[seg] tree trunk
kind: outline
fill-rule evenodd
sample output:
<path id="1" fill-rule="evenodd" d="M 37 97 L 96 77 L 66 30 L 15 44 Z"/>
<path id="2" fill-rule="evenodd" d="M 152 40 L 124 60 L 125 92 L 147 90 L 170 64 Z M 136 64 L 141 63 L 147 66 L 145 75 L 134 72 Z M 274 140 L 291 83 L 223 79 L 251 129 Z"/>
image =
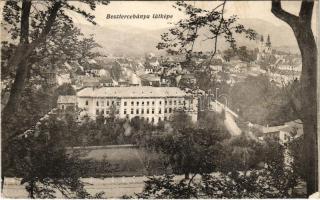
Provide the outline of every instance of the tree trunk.
<path id="1" fill-rule="evenodd" d="M 3 192 L 4 187 L 4 183 L 5 179 L 4 175 L 1 175 L 1 191 Z"/>
<path id="2" fill-rule="evenodd" d="M 301 54 L 302 60 L 301 87 L 301 91 L 302 97 L 301 101 L 302 105 L 301 118 L 303 125 L 304 138 L 303 151 L 306 160 L 305 164 L 307 188 L 307 194 L 308 196 L 316 192 L 318 188 L 318 174 L 317 161 L 318 157 L 317 140 L 317 54 L 317 47 L 311 26 L 312 14 L 313 12 L 314 0 L 302 0 L 300 9 L 299 16 L 294 15 L 283 10 L 281 6 L 281 0 L 272 0 L 272 13 L 277 17 L 287 23 L 292 29 L 296 37 Z"/>
<path id="3" fill-rule="evenodd" d="M 31 5 L 31 0 L 23 0 L 21 14 L 21 20 L 20 43 L 14 53 L 11 57 L 8 62 L 8 67 L 15 68 L 16 72 L 14 82 L 10 91 L 10 95 L 9 99 L 7 103 L 2 111 L 2 121 L 1 123 L 2 127 L 1 144 L 5 144 L 7 142 L 5 140 L 14 135 L 8 133 L 11 129 L 10 125 L 14 127 L 15 117 L 14 117 L 21 99 L 22 93 L 25 87 L 25 84 L 27 80 L 27 75 L 29 70 L 28 61 L 31 54 L 41 43 L 45 42 L 47 36 L 51 30 L 53 25 L 56 20 L 58 12 L 61 8 L 62 4 L 61 1 L 56 1 L 48 11 L 50 13 L 48 17 L 44 27 L 38 38 L 29 43 L 29 20 Z M 4 148 L 2 145 L 2 152 Z"/>
<path id="4" fill-rule="evenodd" d="M 2 144 L 5 144 L 8 137 L 9 136 L 8 131 L 11 130 L 11 125 L 13 125 L 14 116 L 17 111 L 24 88 L 27 75 L 28 71 L 27 66 L 27 59 L 21 60 L 22 55 L 26 54 L 29 49 L 29 20 L 31 8 L 32 3 L 31 0 L 23 0 L 22 3 L 21 15 L 20 22 L 21 20 L 20 27 L 20 42 L 15 51 L 14 55 L 11 56 L 10 60 L 19 61 L 16 66 L 8 64 L 7 68 L 8 67 L 13 67 L 16 71 L 15 77 L 10 93 L 9 99 L 7 103 L 2 112 L 2 137 L 1 135 L 2 140 Z"/>
<path id="5" fill-rule="evenodd" d="M 186 180 L 187 180 L 191 177 L 188 176 L 190 175 L 189 172 L 185 172 L 185 176 L 184 174 Z"/>
<path id="6" fill-rule="evenodd" d="M 10 142 L 8 142 L 9 139 L 14 136 L 15 131 L 15 127 L 17 124 L 16 114 L 18 111 L 18 109 L 24 88 L 25 88 L 26 81 L 26 77 L 29 70 L 29 66 L 27 65 L 27 61 L 25 62 L 20 64 L 18 69 L 17 70 L 17 75 L 15 76 L 15 80 L 12 86 L 8 103 L 7 104 L 4 108 L 1 115 L 1 134 L 2 156 L 2 173 L 5 174 L 7 169 L 11 168 L 11 166 L 8 166 L 12 163 L 11 160 L 11 156 L 13 155 L 9 155 Z"/>
<path id="7" fill-rule="evenodd" d="M 35 199 L 34 195 L 35 183 L 34 181 L 31 181 L 30 184 L 29 196 L 31 199 Z"/>
<path id="8" fill-rule="evenodd" d="M 14 80 L 10 93 L 10 96 L 8 102 L 4 108 L 2 113 L 3 121 L 4 125 L 8 120 L 10 120 L 17 110 L 18 109 L 22 94 L 23 91 L 25 87 L 26 82 L 26 78 L 29 70 L 28 69 L 28 65 L 26 60 L 25 62 L 23 62 L 18 66 L 17 73 Z"/>
<path id="9" fill-rule="evenodd" d="M 9 151 L 10 145 L 10 141 L 9 143 L 10 138 L 14 136 L 16 128 L 15 127 L 18 122 L 15 116 L 18 111 L 18 109 L 22 95 L 26 82 L 26 77 L 29 70 L 29 66 L 28 66 L 27 61 L 20 64 L 17 70 L 17 75 L 15 76 L 15 80 L 12 86 L 8 103 L 4 108 L 1 115 L 1 141 L 2 157 L 1 161 L 2 165 L 2 169 L 1 170 L 3 175 L 6 176 L 7 170 L 12 168 L 14 164 L 12 160 L 12 156 Z"/>
<path id="10" fill-rule="evenodd" d="M 317 175 L 317 161 L 318 157 L 317 146 L 317 54 L 317 48 L 315 40 L 310 26 L 308 26 L 303 23 L 299 23 L 299 24 L 294 30 L 295 35 L 301 52 L 302 60 L 301 87 L 302 91 L 302 112 L 301 114 L 303 123 L 304 139 L 304 154 L 306 157 L 306 164 L 305 162 L 307 173 L 306 172 L 307 189 L 307 194 L 310 195 L 317 191 L 318 186 Z"/>

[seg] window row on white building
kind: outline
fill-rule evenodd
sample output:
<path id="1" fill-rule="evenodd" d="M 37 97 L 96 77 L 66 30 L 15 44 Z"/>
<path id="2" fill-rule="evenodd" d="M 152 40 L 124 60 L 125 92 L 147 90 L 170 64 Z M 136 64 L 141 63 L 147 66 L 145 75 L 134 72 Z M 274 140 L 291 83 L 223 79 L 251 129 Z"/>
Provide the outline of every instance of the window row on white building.
<path id="1" fill-rule="evenodd" d="M 178 110 L 185 110 L 192 115 L 193 121 L 197 121 L 197 99 L 176 87 L 161 87 L 139 86 L 133 87 L 113 87 L 91 88 L 85 88 L 77 93 L 77 106 L 83 110 L 82 115 L 87 115 L 93 119 L 99 115 L 107 116 L 111 114 L 111 112 L 120 118 L 130 118 L 139 117 L 148 121 L 156 123 L 163 120 L 168 120 L 173 113 Z"/>

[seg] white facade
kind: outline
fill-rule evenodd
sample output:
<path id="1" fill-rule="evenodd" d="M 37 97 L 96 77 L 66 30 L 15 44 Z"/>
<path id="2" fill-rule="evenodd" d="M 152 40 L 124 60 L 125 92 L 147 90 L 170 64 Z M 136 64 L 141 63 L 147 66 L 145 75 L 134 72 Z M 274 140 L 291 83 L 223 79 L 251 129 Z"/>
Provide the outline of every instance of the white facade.
<path id="1" fill-rule="evenodd" d="M 146 75 L 147 74 L 152 73 L 154 72 L 153 68 L 150 67 L 146 67 L 145 70 Z"/>
<path id="2" fill-rule="evenodd" d="M 77 95 L 78 107 L 84 110 L 81 115 L 87 115 L 93 119 L 100 115 L 108 116 L 112 113 L 116 115 L 116 117 L 123 118 L 127 118 L 131 119 L 135 117 L 139 117 L 145 120 L 156 124 L 160 121 L 169 120 L 175 111 L 186 111 L 191 117 L 193 121 L 197 121 L 197 111 L 198 103 L 197 98 L 195 98 L 191 95 L 186 93 L 178 88 L 174 87 L 160 87 L 138 86 L 136 87 L 113 87 L 91 88 L 86 88 L 78 92 Z"/>

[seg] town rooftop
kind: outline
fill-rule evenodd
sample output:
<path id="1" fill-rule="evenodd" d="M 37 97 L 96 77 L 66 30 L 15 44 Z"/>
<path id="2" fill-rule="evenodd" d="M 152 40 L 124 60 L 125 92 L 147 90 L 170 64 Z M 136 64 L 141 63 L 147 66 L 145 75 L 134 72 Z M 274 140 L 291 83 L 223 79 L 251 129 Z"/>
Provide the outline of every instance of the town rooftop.
<path id="1" fill-rule="evenodd" d="M 132 86 L 130 87 L 103 87 L 97 88 L 91 87 L 85 88 L 79 91 L 78 90 L 77 96 L 80 97 L 116 97 L 114 98 L 120 97 L 127 98 L 136 97 L 134 98 L 141 97 L 153 97 L 157 98 L 166 97 L 179 97 L 188 96 L 191 94 L 188 94 L 180 89 L 176 87 L 162 87 L 140 86 Z"/>

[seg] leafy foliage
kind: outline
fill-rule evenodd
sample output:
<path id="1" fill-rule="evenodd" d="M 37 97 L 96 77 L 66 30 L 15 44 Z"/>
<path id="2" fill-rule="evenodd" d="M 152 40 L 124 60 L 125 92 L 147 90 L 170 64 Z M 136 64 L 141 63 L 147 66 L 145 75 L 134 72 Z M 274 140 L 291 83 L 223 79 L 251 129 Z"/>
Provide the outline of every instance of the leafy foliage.
<path id="1" fill-rule="evenodd" d="M 71 6 L 72 2 L 68 1 L 53 0 L 43 1 L 6 1 L 4 5 L 2 14 L 3 18 L 1 24 L 5 31 L 9 33 L 7 41 L 2 41 L 1 52 L 1 79 L 5 86 L 2 97 L 4 97 L 2 115 L 2 141 L 3 163 L 2 174 L 7 174 L 7 170 L 11 169 L 10 163 L 13 164 L 10 153 L 12 146 L 9 145 L 11 140 L 32 126 L 46 113 L 52 108 L 52 89 L 48 83 L 49 77 L 52 72 L 60 73 L 65 70 L 72 72 L 72 69 L 66 69 L 64 63 L 76 63 L 85 65 L 89 60 L 98 55 L 91 50 L 99 46 L 90 38 L 84 38 L 79 29 L 75 27 L 71 18 L 68 14 L 71 10 L 80 14 L 90 21 L 94 23 L 94 17 L 88 12 L 74 6 Z M 82 1 L 82 2 L 90 5 L 90 9 L 94 10 L 97 3 L 107 4 L 109 2 L 104 0 L 94 1 L 96 2 Z"/>
<path id="2" fill-rule="evenodd" d="M 233 162 L 235 169 L 230 169 L 223 173 L 219 172 L 208 174 L 207 173 L 201 174 L 201 178 L 197 178 L 188 180 L 172 175 L 166 175 L 158 177 L 151 177 L 145 182 L 145 186 L 143 192 L 135 195 L 139 198 L 288 198 L 297 197 L 297 195 L 294 191 L 294 188 L 297 184 L 298 178 L 291 168 L 284 167 L 284 153 L 285 147 L 279 143 L 272 140 L 267 140 L 264 146 L 257 147 L 265 153 L 260 155 L 265 163 L 264 167 L 260 169 L 255 168 L 251 169 L 246 172 L 241 171 L 241 168 L 235 168 L 238 166 L 237 162 Z M 228 145 L 235 145 L 250 146 L 252 141 L 241 139 Z M 224 157 L 228 159 L 229 154 Z M 256 154 L 256 150 L 251 153 Z M 225 167 L 224 163 L 221 167 Z"/>
<path id="3" fill-rule="evenodd" d="M 56 191 L 60 192 L 64 197 L 69 198 L 73 197 L 82 198 L 86 198 L 101 197 L 102 193 L 92 196 L 84 189 L 84 185 L 80 180 L 82 173 L 85 168 L 82 162 L 78 158 L 79 154 L 67 154 L 64 143 L 63 143 L 65 123 L 57 118 L 54 114 L 44 116 L 33 128 L 28 130 L 16 140 L 14 140 L 13 144 L 16 148 L 12 153 L 14 156 L 14 161 L 16 164 L 16 175 L 22 177 L 21 185 L 26 183 L 26 188 L 31 198 L 54 198 L 56 195 Z"/>
<path id="4" fill-rule="evenodd" d="M 81 39 L 79 29 L 74 27 L 72 19 L 67 13 L 67 9 L 75 12 L 83 16 L 90 22 L 95 23 L 93 15 L 77 6 L 72 5 L 69 1 L 52 0 L 44 1 L 6 1 L 2 13 L 4 19 L 1 24 L 9 34 L 10 38 L 2 44 L 2 71 L 3 73 L 2 78 L 9 78 L 7 89 L 10 93 L 10 97 L 3 110 L 3 116 L 4 121 L 9 121 L 14 118 L 21 101 L 21 96 L 24 91 L 27 82 L 31 80 L 39 80 L 39 76 L 43 78 L 43 74 L 53 69 L 66 61 L 65 55 L 70 55 L 70 52 L 74 52 L 71 57 L 67 57 L 70 61 L 76 51 L 70 51 L 69 46 L 73 47 L 78 44 L 76 52 L 82 52 L 78 49 L 84 49 L 83 53 L 90 54 L 87 49 L 97 45 L 90 39 Z M 91 10 L 96 9 L 95 5 L 100 3 L 105 5 L 109 2 L 105 0 L 90 2 L 84 0 L 83 3 L 89 4 Z M 4 126 L 5 132 L 2 138 L 5 140 L 11 134 L 6 131 L 11 129 Z M 73 57 L 77 59 L 82 59 L 83 55 Z M 48 61 L 52 61 L 52 66 L 47 65 Z M 93 46 L 86 45 L 91 43 Z"/>
<path id="5" fill-rule="evenodd" d="M 220 143 L 222 140 L 226 138 L 225 133 L 218 132 L 201 129 L 194 129 L 190 128 L 188 129 L 181 130 L 171 133 L 165 133 L 155 137 L 151 143 L 157 151 L 159 151 L 167 155 L 169 163 L 172 168 L 174 173 L 178 174 L 201 173 L 199 174 L 207 173 L 211 172 L 217 169 L 222 159 L 219 155 L 221 155 L 222 147 Z"/>
<path id="6" fill-rule="evenodd" d="M 221 165 L 220 171 L 225 173 L 229 173 L 229 172 L 233 173 L 237 171 L 242 171 L 246 174 L 250 170 L 258 169 L 260 163 L 264 161 L 264 146 L 262 142 L 252 138 L 245 131 L 239 136 L 234 136 L 224 143 L 223 148 L 224 146 L 223 156 L 224 158 Z"/>
<path id="7" fill-rule="evenodd" d="M 302 180 L 306 180 L 306 158 L 304 155 L 303 151 L 301 151 L 301 147 L 303 144 L 303 137 L 299 137 L 294 140 L 289 142 L 288 146 L 287 146 L 289 150 L 289 155 L 293 157 L 293 160 L 291 164 L 293 172 Z M 292 133 L 296 135 L 295 131 Z"/>
<path id="8" fill-rule="evenodd" d="M 141 198 L 146 199 L 150 198 L 161 199 L 179 199 L 196 198 L 198 197 L 197 192 L 198 192 L 196 188 L 193 184 L 191 186 L 190 183 L 192 183 L 186 180 L 186 179 L 176 182 L 173 175 L 165 175 L 162 177 L 149 177 L 149 178 L 145 183 L 145 187 L 142 193 L 137 194 L 137 198 Z"/>
<path id="9" fill-rule="evenodd" d="M 187 179 L 190 173 L 197 174 L 209 173 L 218 169 L 223 159 L 220 155 L 222 155 L 223 148 L 222 147 L 222 141 L 229 137 L 228 133 L 223 129 L 211 129 L 203 125 L 198 127 L 198 125 L 192 123 L 188 116 L 184 113 L 177 112 L 173 117 L 172 122 L 168 123 L 164 123 L 163 127 L 149 130 L 148 129 L 140 131 L 137 139 L 139 146 L 144 147 L 150 150 L 163 154 L 168 166 L 172 169 L 174 174 L 183 174 Z"/>
<path id="10" fill-rule="evenodd" d="M 53 26 L 51 33 L 47 37 L 48 42 L 38 46 L 37 51 L 34 51 L 26 62 L 26 64 L 30 66 L 30 71 L 28 75 L 28 81 L 38 85 L 42 85 L 48 81 L 48 73 L 53 72 L 58 74 L 66 72 L 73 73 L 78 70 L 75 66 L 83 65 L 81 66 L 86 67 L 93 65 L 88 62 L 101 54 L 95 52 L 93 51 L 100 46 L 94 41 L 92 37 L 85 38 L 78 28 L 76 28 L 70 25 L 60 22 Z M 6 41 L 2 41 L 2 60 L 3 67 L 1 68 L 2 72 L 2 80 L 13 81 L 17 70 L 6 65 L 17 46 L 16 44 Z M 9 84 L 6 91 L 10 91 L 11 85 Z M 65 63 L 71 64 L 68 67 Z M 73 68 L 69 67 L 73 66 Z"/>
<path id="11" fill-rule="evenodd" d="M 195 43 L 204 38 L 204 40 L 212 40 L 213 48 L 212 48 L 210 60 L 213 58 L 217 50 L 217 46 L 218 38 L 222 38 L 234 48 L 237 45 L 234 37 L 235 34 L 245 34 L 245 37 L 249 39 L 255 39 L 256 33 L 251 29 L 247 29 L 242 25 L 237 23 L 237 16 L 232 16 L 228 18 L 224 17 L 224 11 L 226 0 L 211 10 L 201 9 L 182 1 L 178 1 L 174 7 L 187 15 L 186 19 L 182 19 L 176 24 L 174 28 L 169 29 L 169 32 L 162 34 L 162 42 L 158 43 L 157 48 L 160 49 L 167 49 L 168 53 L 175 55 L 179 54 L 186 55 L 186 59 L 190 61 L 192 56 L 197 55 L 202 55 L 203 52 L 194 51 Z M 201 68 L 201 65 L 197 67 Z"/>
<path id="12" fill-rule="evenodd" d="M 293 102 L 291 101 L 297 98 L 292 99 L 290 92 L 291 84 L 283 88 L 279 87 L 269 80 L 267 76 L 262 75 L 255 77 L 249 76 L 242 82 L 237 83 L 231 88 L 229 92 L 230 100 L 230 104 L 233 110 L 238 110 L 240 114 L 245 120 L 255 123 L 265 125 L 276 125 L 292 120 L 299 118 L 299 115 L 294 111 L 295 107 L 291 106 Z"/>

